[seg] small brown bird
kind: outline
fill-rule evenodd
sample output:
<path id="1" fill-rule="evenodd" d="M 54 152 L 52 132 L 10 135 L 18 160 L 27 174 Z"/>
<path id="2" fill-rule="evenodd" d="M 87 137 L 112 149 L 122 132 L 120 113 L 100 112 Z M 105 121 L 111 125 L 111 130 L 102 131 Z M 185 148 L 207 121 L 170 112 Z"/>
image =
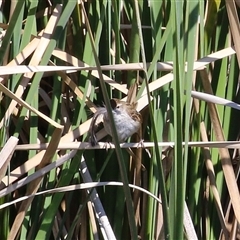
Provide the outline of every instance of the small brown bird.
<path id="1" fill-rule="evenodd" d="M 119 142 L 123 142 L 127 140 L 127 138 L 128 138 L 138 131 L 140 127 L 142 122 L 142 118 L 140 113 L 136 110 L 137 104 L 138 103 L 128 103 L 114 98 L 110 100 L 110 101 L 112 109 L 112 112 L 115 124 Z M 94 130 L 95 128 L 96 122 L 99 117 L 103 117 L 103 122 L 104 128 L 107 133 L 112 136 L 112 128 L 108 115 L 107 109 L 104 107 L 100 107 L 96 112 L 93 117 L 90 127 L 90 142 L 93 147 L 97 144 L 97 140 L 96 135 Z"/>

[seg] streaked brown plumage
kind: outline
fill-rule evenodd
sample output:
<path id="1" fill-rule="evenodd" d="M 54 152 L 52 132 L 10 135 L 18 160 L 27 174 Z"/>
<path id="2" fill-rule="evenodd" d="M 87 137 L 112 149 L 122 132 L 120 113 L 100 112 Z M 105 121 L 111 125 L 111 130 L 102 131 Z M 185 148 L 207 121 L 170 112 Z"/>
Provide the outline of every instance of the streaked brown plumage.
<path id="1" fill-rule="evenodd" d="M 138 103 L 128 103 L 114 98 L 110 100 L 110 101 L 112 108 L 112 112 L 115 123 L 116 128 L 119 142 L 123 142 L 127 140 L 127 138 L 128 138 L 138 131 L 140 127 L 142 122 L 142 118 L 140 113 L 136 110 L 137 104 Z M 94 128 L 99 117 L 103 117 L 103 122 L 104 128 L 107 133 L 112 136 L 112 127 L 108 117 L 108 113 L 106 108 L 104 107 L 100 107 L 94 115 L 91 123 L 90 130 L 90 141 L 93 146 L 97 144 L 97 140 Z"/>

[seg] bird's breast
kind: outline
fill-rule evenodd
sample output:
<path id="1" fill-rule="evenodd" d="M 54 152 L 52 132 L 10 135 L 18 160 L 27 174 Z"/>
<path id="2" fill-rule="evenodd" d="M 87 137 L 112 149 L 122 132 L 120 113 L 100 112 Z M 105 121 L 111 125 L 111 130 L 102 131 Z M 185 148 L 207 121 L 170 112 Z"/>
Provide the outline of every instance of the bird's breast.
<path id="1" fill-rule="evenodd" d="M 135 133 L 137 132 L 140 127 L 140 122 L 136 121 L 129 116 L 125 111 L 115 111 L 113 110 L 112 112 L 118 136 L 118 138 L 120 142 L 124 142 L 124 141 Z M 112 126 L 109 121 L 107 117 L 105 117 L 104 120 L 104 127 L 107 133 L 111 135 L 112 135 Z"/>

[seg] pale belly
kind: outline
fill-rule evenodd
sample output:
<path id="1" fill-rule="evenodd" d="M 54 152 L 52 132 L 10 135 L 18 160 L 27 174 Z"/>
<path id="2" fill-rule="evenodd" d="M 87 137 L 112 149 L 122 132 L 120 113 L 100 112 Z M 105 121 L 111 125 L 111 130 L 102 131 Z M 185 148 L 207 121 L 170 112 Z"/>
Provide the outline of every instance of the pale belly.
<path id="1" fill-rule="evenodd" d="M 117 132 L 118 138 L 120 142 L 123 142 L 127 140 L 127 138 L 128 138 L 138 131 L 139 127 L 140 127 L 140 123 L 132 119 L 129 115 L 125 114 L 118 114 L 113 112 L 113 115 Z M 104 123 L 104 127 L 107 133 L 112 136 L 112 127 L 108 120 L 105 117 L 103 123 Z"/>

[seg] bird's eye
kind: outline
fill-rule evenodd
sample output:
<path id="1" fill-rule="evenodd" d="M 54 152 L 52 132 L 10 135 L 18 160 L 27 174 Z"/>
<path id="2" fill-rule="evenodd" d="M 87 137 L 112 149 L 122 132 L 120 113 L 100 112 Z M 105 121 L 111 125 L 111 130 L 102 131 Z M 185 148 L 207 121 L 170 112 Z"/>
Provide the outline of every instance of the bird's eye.
<path id="1" fill-rule="evenodd" d="M 112 109 L 115 109 L 117 105 L 116 100 L 114 99 L 110 99 L 110 102 Z"/>

